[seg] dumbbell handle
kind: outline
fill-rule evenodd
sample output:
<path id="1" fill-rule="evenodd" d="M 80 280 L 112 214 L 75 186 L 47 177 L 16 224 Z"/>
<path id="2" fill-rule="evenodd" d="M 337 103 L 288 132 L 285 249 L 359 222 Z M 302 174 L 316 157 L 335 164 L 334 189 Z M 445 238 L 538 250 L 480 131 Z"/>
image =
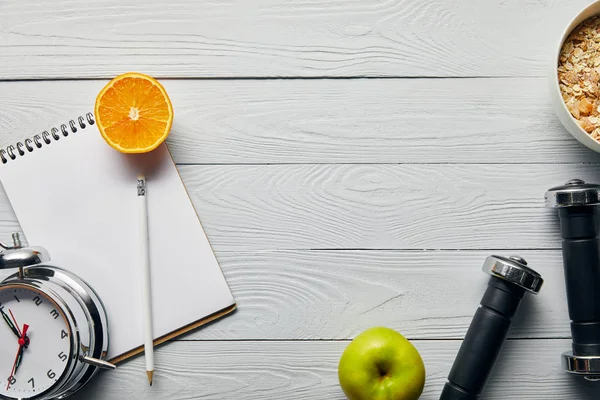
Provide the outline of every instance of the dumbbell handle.
<path id="1" fill-rule="evenodd" d="M 600 355 L 600 228 L 600 222 L 599 207 L 586 207 L 569 207 L 558 209 L 561 222 L 561 229 L 564 270 L 569 313 L 571 321 L 571 330 L 573 338 L 573 354 L 578 355 Z"/>
<path id="2" fill-rule="evenodd" d="M 485 386 L 495 364 L 506 338 L 512 319 L 518 308 L 524 293 L 524 289 L 492 275 L 488 283 L 488 287 L 474 316 L 451 370 L 446 384 L 439 400 L 474 400 L 478 399 Z"/>

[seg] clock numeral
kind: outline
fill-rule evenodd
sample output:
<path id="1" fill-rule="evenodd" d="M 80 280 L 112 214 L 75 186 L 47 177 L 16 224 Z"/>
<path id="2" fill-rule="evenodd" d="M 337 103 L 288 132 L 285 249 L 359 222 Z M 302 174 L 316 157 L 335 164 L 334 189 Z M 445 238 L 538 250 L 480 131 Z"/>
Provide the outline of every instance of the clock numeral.
<path id="1" fill-rule="evenodd" d="M 15 295 L 14 294 L 14 298 L 15 298 L 17 302 L 20 302 L 19 298 Z"/>
<path id="2" fill-rule="evenodd" d="M 39 296 L 35 296 L 33 299 L 33 300 L 36 305 L 36 306 L 40 306 L 43 302 L 41 298 Z"/>
<path id="3" fill-rule="evenodd" d="M 10 376 L 8 379 L 9 386 L 10 385 L 14 385 L 16 382 L 16 378 L 14 376 Z"/>
<path id="4" fill-rule="evenodd" d="M 47 373 L 48 378 L 53 379 L 56 377 L 56 374 L 50 369 Z"/>
<path id="5" fill-rule="evenodd" d="M 61 333 L 61 339 L 67 338 L 68 337 L 68 333 L 64 330 L 62 330 Z"/>
<path id="6" fill-rule="evenodd" d="M 28 383 L 31 383 L 33 389 L 34 388 L 35 388 L 34 378 L 32 377 L 29 381 L 28 379 Z"/>
<path id="7" fill-rule="evenodd" d="M 59 317 L 59 313 L 54 309 L 49 313 L 55 318 L 53 319 L 57 319 Z"/>
<path id="8" fill-rule="evenodd" d="M 61 351 L 58 355 L 58 356 L 64 363 L 67 360 L 68 356 L 62 352 Z"/>

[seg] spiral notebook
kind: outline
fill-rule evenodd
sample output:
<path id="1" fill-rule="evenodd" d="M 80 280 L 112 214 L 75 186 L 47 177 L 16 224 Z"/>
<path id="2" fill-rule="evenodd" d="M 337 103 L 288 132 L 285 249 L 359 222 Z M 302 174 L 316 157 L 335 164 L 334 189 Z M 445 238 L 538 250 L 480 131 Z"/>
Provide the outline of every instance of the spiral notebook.
<path id="1" fill-rule="evenodd" d="M 122 154 L 108 147 L 94 125 L 93 114 L 89 114 L 0 150 L 0 179 L 29 244 L 43 246 L 50 252 L 51 263 L 70 270 L 84 279 L 97 291 L 108 313 L 110 343 L 108 359 L 119 362 L 143 350 L 141 271 L 138 261 L 136 183 L 139 172 L 145 174 L 147 179 L 148 207 L 154 333 L 158 344 L 228 313 L 235 308 L 235 302 L 165 143 L 150 153 L 140 155 Z"/>

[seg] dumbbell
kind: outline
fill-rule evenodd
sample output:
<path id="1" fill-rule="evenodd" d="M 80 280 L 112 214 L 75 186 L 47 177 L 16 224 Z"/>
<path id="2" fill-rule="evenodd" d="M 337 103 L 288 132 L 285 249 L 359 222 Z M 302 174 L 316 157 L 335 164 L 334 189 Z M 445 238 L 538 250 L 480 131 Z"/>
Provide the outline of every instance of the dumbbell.
<path id="1" fill-rule="evenodd" d="M 490 256 L 486 258 L 482 270 L 491 275 L 485 292 L 468 330 L 449 374 L 448 380 L 443 389 L 440 400 L 477 400 L 483 391 L 505 341 L 512 320 L 526 292 L 537 294 L 541 288 L 543 281 L 542 277 L 535 271 L 528 267 L 526 262 L 523 258 L 515 256 L 511 257 Z"/>
<path id="2" fill-rule="evenodd" d="M 566 372 L 583 376 L 589 381 L 600 381 L 600 185 L 588 184 L 581 180 L 574 179 L 561 186 L 549 189 L 545 196 L 546 206 L 558 209 L 562 242 L 563 262 L 569 315 L 571 322 L 572 350 L 562 354 L 562 365 Z"/>

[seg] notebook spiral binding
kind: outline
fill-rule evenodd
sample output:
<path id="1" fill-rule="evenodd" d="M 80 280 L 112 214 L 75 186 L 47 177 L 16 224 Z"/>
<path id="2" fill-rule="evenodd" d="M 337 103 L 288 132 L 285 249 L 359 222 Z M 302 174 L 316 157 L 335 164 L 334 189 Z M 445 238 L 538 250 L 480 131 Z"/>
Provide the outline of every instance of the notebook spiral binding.
<path id="1" fill-rule="evenodd" d="M 82 129 L 86 129 L 86 120 L 89 126 L 94 125 L 95 121 L 92 112 L 85 114 L 85 119 L 82 115 L 77 118 L 77 122 L 74 120 L 69 120 L 68 124 L 60 124 L 60 130 L 54 127 L 49 131 L 44 131 L 40 134 L 35 134 L 32 138 L 28 138 L 21 142 L 18 142 L 14 145 L 10 145 L 5 149 L 0 149 L 0 159 L 3 164 L 8 163 L 9 159 L 14 160 L 19 156 L 25 155 L 25 151 L 33 152 L 36 147 L 41 148 L 44 144 L 49 145 L 53 140 L 58 141 L 61 137 L 60 132 L 64 138 L 69 135 L 69 127 L 71 133 L 77 133 L 77 124 Z"/>

